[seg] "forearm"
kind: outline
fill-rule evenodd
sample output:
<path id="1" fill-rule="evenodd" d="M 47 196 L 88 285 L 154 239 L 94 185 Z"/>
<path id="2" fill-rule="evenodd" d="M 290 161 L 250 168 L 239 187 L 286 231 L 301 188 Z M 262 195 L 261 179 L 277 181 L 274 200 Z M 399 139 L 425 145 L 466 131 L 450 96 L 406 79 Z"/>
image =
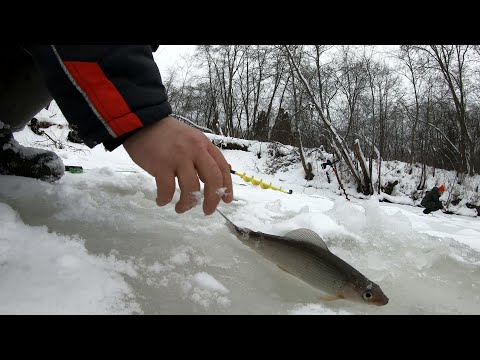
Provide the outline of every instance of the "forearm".
<path id="1" fill-rule="evenodd" d="M 147 45 L 59 45 L 34 45 L 26 47 L 31 53 L 45 78 L 48 89 L 69 122 L 76 126 L 79 135 L 88 147 L 93 147 L 102 142 L 108 150 L 114 150 L 130 136 L 137 131 L 164 118 L 172 112 L 158 68 L 153 58 L 151 46 Z"/>

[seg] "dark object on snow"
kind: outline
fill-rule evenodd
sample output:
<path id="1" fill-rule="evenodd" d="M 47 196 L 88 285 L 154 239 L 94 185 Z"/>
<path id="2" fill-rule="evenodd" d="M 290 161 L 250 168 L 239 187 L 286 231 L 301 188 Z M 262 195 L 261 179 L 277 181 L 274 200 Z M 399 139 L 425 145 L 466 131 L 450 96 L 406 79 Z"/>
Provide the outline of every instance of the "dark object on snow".
<path id="1" fill-rule="evenodd" d="M 81 166 L 70 166 L 66 165 L 65 167 L 65 171 L 67 171 L 71 173 L 83 173 L 83 167 Z"/>
<path id="2" fill-rule="evenodd" d="M 215 139 L 211 140 L 212 144 L 222 149 L 231 150 L 237 150 L 249 152 L 249 147 L 248 145 L 244 145 L 233 142 L 229 142 L 221 140 L 216 140 Z M 257 157 L 260 158 L 259 154 L 257 154 Z"/>
<path id="3" fill-rule="evenodd" d="M 49 182 L 53 182 L 61 178 L 64 173 L 64 167 L 63 162 L 60 157 L 51 151 L 26 147 L 21 145 L 15 140 L 11 134 L 0 134 L 0 174 L 5 175 L 13 175 L 34 178 Z"/>
<path id="4" fill-rule="evenodd" d="M 83 144 L 83 140 L 78 136 L 78 132 L 75 129 L 71 129 L 73 130 L 70 130 L 67 136 L 67 141 L 80 144 Z"/>
<path id="5" fill-rule="evenodd" d="M 324 169 L 325 170 L 327 166 L 329 166 L 333 167 L 333 162 L 332 164 L 331 160 L 327 160 L 326 162 L 321 164 L 322 169 Z"/>
<path id="6" fill-rule="evenodd" d="M 385 199 L 380 199 L 379 202 L 393 203 L 389 200 L 384 198 Z"/>
<path id="7" fill-rule="evenodd" d="M 333 168 L 333 165 L 331 161 L 329 160 L 325 161 L 327 162 L 321 164 L 322 169 L 325 170 L 327 166 L 332 166 Z M 329 176 L 328 171 L 326 171 L 326 174 L 328 183 L 331 183 L 331 180 Z"/>
<path id="8" fill-rule="evenodd" d="M 458 205 L 461 201 L 462 199 L 460 198 L 458 198 L 453 200 L 452 199 L 451 204 L 454 206 Z"/>
<path id="9" fill-rule="evenodd" d="M 474 209 L 477 211 L 477 215 L 480 216 L 480 206 L 477 206 L 473 204 L 469 203 L 467 203 L 466 206 L 467 208 Z"/>
<path id="10" fill-rule="evenodd" d="M 399 182 L 400 181 L 396 180 L 393 183 L 391 182 L 390 181 L 384 189 L 384 192 L 390 196 L 394 188 Z"/>
<path id="11" fill-rule="evenodd" d="M 33 132 L 38 135 L 43 135 L 44 131 L 40 129 L 47 128 L 48 128 L 53 125 L 52 123 L 45 121 L 38 121 L 38 119 L 34 118 L 33 117 L 28 125 L 32 131 Z"/>
<path id="12" fill-rule="evenodd" d="M 426 209 L 422 212 L 425 214 L 436 211 L 442 209 L 443 209 L 443 205 L 441 201 L 439 199 L 441 195 L 441 194 L 438 187 L 434 187 L 429 191 L 428 191 L 423 199 L 422 198 L 421 205 Z"/>

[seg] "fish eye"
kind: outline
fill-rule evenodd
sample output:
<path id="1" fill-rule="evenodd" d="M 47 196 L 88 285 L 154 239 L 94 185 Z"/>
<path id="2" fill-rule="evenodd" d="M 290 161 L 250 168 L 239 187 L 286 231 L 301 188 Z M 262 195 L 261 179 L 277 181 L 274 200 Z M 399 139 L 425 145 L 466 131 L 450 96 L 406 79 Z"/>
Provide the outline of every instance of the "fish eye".
<path id="1" fill-rule="evenodd" d="M 362 296 L 364 300 L 369 301 L 371 300 L 373 295 L 372 294 L 372 293 L 367 291 L 363 293 Z"/>

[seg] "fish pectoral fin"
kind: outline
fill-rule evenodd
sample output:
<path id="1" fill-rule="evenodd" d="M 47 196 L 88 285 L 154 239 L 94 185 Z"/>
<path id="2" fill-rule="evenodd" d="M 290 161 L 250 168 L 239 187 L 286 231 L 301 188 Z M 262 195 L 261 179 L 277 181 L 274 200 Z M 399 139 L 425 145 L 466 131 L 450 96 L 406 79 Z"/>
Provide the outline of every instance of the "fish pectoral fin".
<path id="1" fill-rule="evenodd" d="M 342 297 L 337 295 L 329 294 L 319 295 L 320 300 L 325 301 L 333 301 L 337 300 L 342 299 Z"/>

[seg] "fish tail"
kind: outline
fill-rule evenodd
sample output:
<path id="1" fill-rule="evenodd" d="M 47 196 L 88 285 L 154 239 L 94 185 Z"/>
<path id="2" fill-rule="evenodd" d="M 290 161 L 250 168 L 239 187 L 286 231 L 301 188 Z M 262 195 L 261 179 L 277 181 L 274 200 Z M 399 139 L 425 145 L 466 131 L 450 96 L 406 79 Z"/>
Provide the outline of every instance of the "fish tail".
<path id="1" fill-rule="evenodd" d="M 219 214 L 226 220 L 227 225 L 231 231 L 235 234 L 237 234 L 237 236 L 242 242 L 247 243 L 249 236 L 248 236 L 251 231 L 252 230 L 240 228 L 237 226 L 223 214 L 220 210 L 216 209 Z"/>
<path id="2" fill-rule="evenodd" d="M 237 226 L 231 221 L 218 209 L 216 209 L 219 214 L 226 220 L 228 226 L 231 230 L 235 232 L 238 231 Z"/>

